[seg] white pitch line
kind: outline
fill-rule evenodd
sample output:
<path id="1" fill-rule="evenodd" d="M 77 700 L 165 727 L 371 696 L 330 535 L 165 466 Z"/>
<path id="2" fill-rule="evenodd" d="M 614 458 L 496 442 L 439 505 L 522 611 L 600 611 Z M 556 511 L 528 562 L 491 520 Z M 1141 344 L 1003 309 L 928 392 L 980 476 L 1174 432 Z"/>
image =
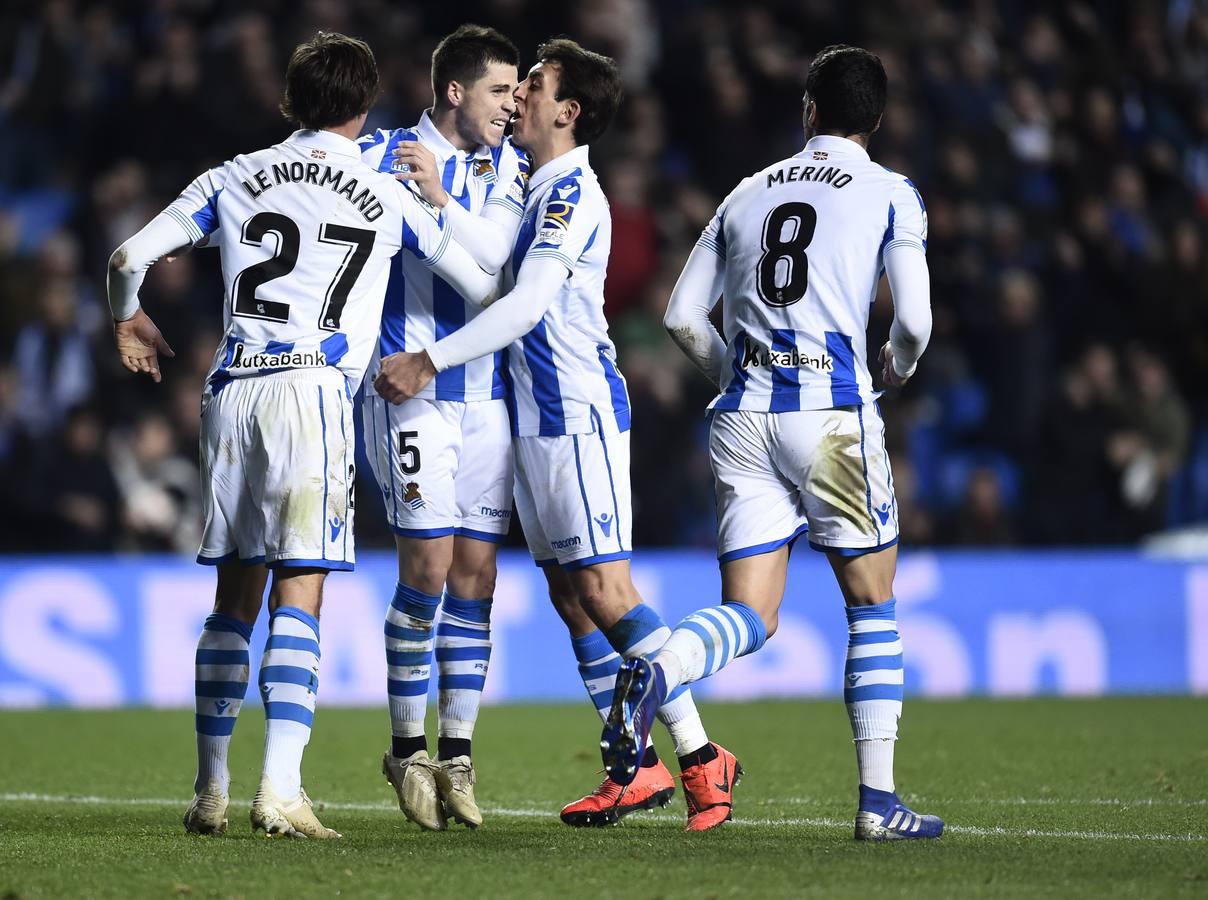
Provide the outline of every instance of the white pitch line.
<path id="1" fill-rule="evenodd" d="M 1208 842 L 1208 835 L 1116 832 L 947 825 L 946 832 L 983 837 L 1045 838 L 1098 841 L 1125 841 L 1195 843 Z M 160 807 L 176 808 L 185 805 L 185 800 L 178 798 L 117 798 L 29 793 L 0 793 L 0 802 Z M 826 828 L 851 831 L 851 821 L 831 818 L 754 818 L 740 817 L 731 823 L 741 827 L 769 827 L 780 826 Z M 484 813 L 510 818 L 555 819 L 552 809 L 483 806 Z M 397 807 L 392 803 L 320 802 L 315 805 L 321 810 L 376 812 L 394 812 Z M 643 815 L 644 820 L 680 821 L 681 815 L 664 812 L 650 812 Z M 231 806 L 246 807 L 248 802 L 233 801 Z"/>
<path id="2" fill-rule="evenodd" d="M 1099 806 L 1129 808 L 1134 807 L 1208 807 L 1208 799 L 1152 798 L 1125 799 L 1121 798 L 1097 798 L 1081 799 L 1008 797 L 1004 798 L 940 798 L 910 794 L 909 799 L 920 804 L 941 806 L 955 804 L 965 805 L 1018 806 Z M 773 806 L 783 804 L 809 806 L 828 806 L 833 804 L 833 799 L 799 797 L 778 798 L 767 805 Z"/>

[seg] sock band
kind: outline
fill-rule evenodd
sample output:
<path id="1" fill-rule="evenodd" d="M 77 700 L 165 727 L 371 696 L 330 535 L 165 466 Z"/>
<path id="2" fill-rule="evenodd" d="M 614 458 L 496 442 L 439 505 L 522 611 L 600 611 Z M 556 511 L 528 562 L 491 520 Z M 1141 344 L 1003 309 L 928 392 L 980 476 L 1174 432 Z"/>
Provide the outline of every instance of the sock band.
<path id="1" fill-rule="evenodd" d="M 612 704 L 616 677 L 622 661 L 620 655 L 615 652 L 606 636 L 599 630 L 594 630 L 586 635 L 572 638 L 572 646 L 577 660 L 580 676 L 596 710 L 602 719 L 606 719 Z"/>
<path id="2" fill-rule="evenodd" d="M 385 651 L 387 666 L 387 688 L 393 737 L 406 738 L 422 737 L 424 732 L 434 641 L 433 620 L 441 600 L 440 596 L 426 594 L 409 585 L 398 582 L 384 622 Z"/>
<path id="3" fill-rule="evenodd" d="M 896 602 L 893 598 L 882 603 L 869 606 L 847 608 L 849 637 L 844 674 L 844 698 L 856 740 L 895 740 L 903 699 L 903 652 L 896 622 Z"/>
<path id="4" fill-rule="evenodd" d="M 465 742 L 460 750 L 448 749 L 454 756 L 469 755 L 469 743 L 476 721 L 486 680 L 491 654 L 490 628 L 491 598 L 465 599 L 446 593 L 436 631 L 435 654 L 438 667 L 439 715 L 439 739 Z M 438 750 L 442 758 L 449 758 L 444 751 Z"/>
<path id="5" fill-rule="evenodd" d="M 195 657 L 195 729 L 197 737 L 198 765 L 194 791 L 200 791 L 212 780 L 217 779 L 224 791 L 229 788 L 228 751 L 231 737 L 246 693 L 250 675 L 249 643 L 252 627 L 238 620 L 221 614 L 211 614 L 206 620 L 198 641 Z"/>

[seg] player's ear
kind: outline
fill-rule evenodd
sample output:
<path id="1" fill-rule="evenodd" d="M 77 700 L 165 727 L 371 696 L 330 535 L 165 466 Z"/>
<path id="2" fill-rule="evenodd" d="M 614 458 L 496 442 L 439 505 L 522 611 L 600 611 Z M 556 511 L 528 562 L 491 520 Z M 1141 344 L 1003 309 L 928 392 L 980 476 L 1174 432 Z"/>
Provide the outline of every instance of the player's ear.
<path id="1" fill-rule="evenodd" d="M 572 126 L 579 116 L 581 112 L 581 107 L 578 100 L 572 98 L 563 102 L 563 108 L 559 114 L 557 121 L 559 125 Z"/>
<path id="2" fill-rule="evenodd" d="M 880 128 L 882 121 L 884 113 L 880 114 L 876 122 L 872 128 L 869 133 L 870 135 L 876 132 Z"/>
<path id="3" fill-rule="evenodd" d="M 447 104 L 450 108 L 456 108 L 460 106 L 464 100 L 465 92 L 463 87 L 457 80 L 451 80 L 447 86 L 445 99 Z"/>
<path id="4" fill-rule="evenodd" d="M 817 110 L 815 102 L 812 99 L 807 101 L 806 106 L 805 118 L 807 125 L 811 128 L 816 128 Z"/>

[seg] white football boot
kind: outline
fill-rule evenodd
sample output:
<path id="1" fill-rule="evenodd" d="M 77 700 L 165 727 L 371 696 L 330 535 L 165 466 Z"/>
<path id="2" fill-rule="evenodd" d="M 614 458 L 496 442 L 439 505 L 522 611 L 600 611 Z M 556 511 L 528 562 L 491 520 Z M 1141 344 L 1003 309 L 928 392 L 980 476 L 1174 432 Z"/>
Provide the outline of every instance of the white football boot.
<path id="1" fill-rule="evenodd" d="M 472 829 L 482 825 L 483 818 L 475 799 L 474 786 L 476 778 L 471 758 L 463 755 L 440 763 L 436 773 L 436 783 L 439 795 L 444 804 L 446 814 L 459 823 Z"/>
<path id="2" fill-rule="evenodd" d="M 420 750 L 405 759 L 397 759 L 388 750 L 383 756 L 382 771 L 396 792 L 400 809 L 407 818 L 426 830 L 438 831 L 447 829 L 446 817 L 437 787 L 437 774 L 440 770 L 439 764 L 430 758 L 425 750 Z"/>
<path id="3" fill-rule="evenodd" d="M 218 835 L 225 833 L 228 823 L 227 815 L 228 803 L 228 795 L 223 792 L 217 779 L 211 779 L 201 791 L 196 794 L 183 816 L 183 823 L 187 832 L 199 834 Z"/>
<path id="4" fill-rule="evenodd" d="M 281 801 L 267 777 L 262 777 L 259 788 L 252 803 L 250 818 L 253 831 L 263 830 L 268 838 L 279 835 L 298 838 L 335 839 L 343 836 L 319 822 L 313 811 L 313 804 L 303 788 L 298 795 L 289 801 Z"/>

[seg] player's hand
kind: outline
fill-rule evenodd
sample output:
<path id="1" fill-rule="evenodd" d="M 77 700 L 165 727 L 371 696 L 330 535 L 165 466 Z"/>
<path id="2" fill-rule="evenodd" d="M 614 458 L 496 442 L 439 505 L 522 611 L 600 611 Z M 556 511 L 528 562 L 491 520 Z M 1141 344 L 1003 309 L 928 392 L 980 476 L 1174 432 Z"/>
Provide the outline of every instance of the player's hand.
<path id="1" fill-rule="evenodd" d="M 395 177 L 401 181 L 413 183 L 425 201 L 439 209 L 443 209 L 450 199 L 442 183 L 441 176 L 435 157 L 429 149 L 416 141 L 402 141 L 393 152 L 396 170 L 402 165 L 402 170 L 395 173 Z"/>
<path id="2" fill-rule="evenodd" d="M 125 321 L 115 322 L 114 334 L 117 351 L 122 364 L 132 373 L 148 373 L 157 384 L 161 381 L 159 354 L 172 359 L 175 355 L 157 327 L 141 307 L 133 317 Z"/>
<path id="3" fill-rule="evenodd" d="M 401 352 L 389 355 L 382 360 L 380 368 L 374 379 L 373 386 L 378 395 L 388 402 L 397 405 L 408 399 L 416 396 L 436 375 L 436 370 L 427 352 L 422 351 L 418 353 Z"/>
<path id="4" fill-rule="evenodd" d="M 878 358 L 883 365 L 882 374 L 883 380 L 888 386 L 901 387 L 909 380 L 910 374 L 904 377 L 898 375 L 894 367 L 893 351 L 890 343 L 886 342 L 881 349 Z"/>

